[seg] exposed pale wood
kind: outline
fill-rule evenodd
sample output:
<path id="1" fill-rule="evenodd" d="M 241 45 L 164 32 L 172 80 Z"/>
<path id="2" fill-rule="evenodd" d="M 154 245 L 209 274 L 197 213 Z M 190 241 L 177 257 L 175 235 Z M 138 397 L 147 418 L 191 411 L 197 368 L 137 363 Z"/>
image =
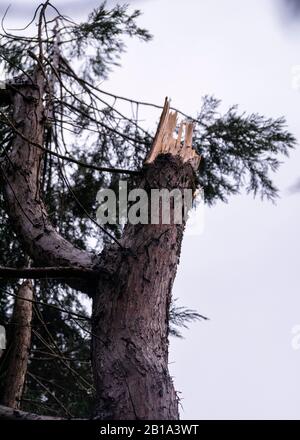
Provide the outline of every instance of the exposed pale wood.
<path id="1" fill-rule="evenodd" d="M 171 153 L 173 154 L 174 148 L 176 143 L 176 139 L 174 138 L 173 134 L 175 130 L 177 122 L 177 112 L 171 113 L 173 112 L 169 113 L 167 125 L 165 139 L 164 137 L 164 142 L 162 148 L 162 152 Z"/>
<path id="2" fill-rule="evenodd" d="M 152 146 L 147 158 L 146 163 L 148 163 L 152 162 L 159 153 L 157 155 L 157 150 L 160 146 L 162 134 L 164 132 L 164 128 L 169 111 L 170 105 L 170 101 L 166 98 L 158 127 Z"/>
<path id="3" fill-rule="evenodd" d="M 189 162 L 191 166 L 195 169 L 199 168 L 200 157 L 192 147 L 193 128 L 193 123 L 188 121 L 182 122 L 180 123 L 177 136 L 174 135 L 177 124 L 177 120 L 178 116 L 177 112 L 170 112 L 170 102 L 166 99 L 164 106 L 157 132 L 151 149 L 145 163 L 150 163 L 154 161 L 159 154 L 171 154 L 175 156 L 180 156 L 184 163 Z M 184 132 L 184 141 L 182 145 L 182 140 L 183 130 Z"/>
<path id="4" fill-rule="evenodd" d="M 193 123 L 188 122 L 186 125 L 185 138 L 185 146 L 188 147 L 192 147 L 192 143 L 193 129 Z"/>

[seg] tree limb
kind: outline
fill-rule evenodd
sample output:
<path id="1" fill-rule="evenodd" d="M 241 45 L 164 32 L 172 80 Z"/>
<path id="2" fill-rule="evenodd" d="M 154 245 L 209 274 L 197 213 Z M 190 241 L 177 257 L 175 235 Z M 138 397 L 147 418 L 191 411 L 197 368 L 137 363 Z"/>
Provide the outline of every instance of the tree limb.
<path id="1" fill-rule="evenodd" d="M 41 71 L 37 70 L 33 77 L 35 86 L 27 85 L 22 88 L 22 94 L 26 96 L 26 100 L 19 93 L 13 94 L 13 125 L 18 127 L 19 133 L 14 138 L 10 152 L 6 156 L 6 160 L 2 167 L 3 188 L 6 201 L 8 214 L 18 236 L 27 252 L 35 262 L 37 266 L 50 266 L 93 270 L 98 268 L 98 257 L 94 254 L 78 248 L 60 235 L 49 219 L 46 208 L 40 196 L 40 176 L 44 152 L 32 144 L 42 145 L 44 133 L 44 121 L 43 116 L 44 112 L 43 103 L 44 79 Z M 93 295 L 95 284 L 83 276 L 78 279 L 69 279 L 68 283 L 74 288 Z"/>
<path id="2" fill-rule="evenodd" d="M 64 309 L 66 308 L 59 307 L 54 304 L 42 302 L 43 301 L 31 300 L 27 299 L 24 301 L 28 301 L 34 304 L 41 305 L 41 306 L 51 308 L 60 312 L 68 315 L 69 316 L 73 316 L 81 320 L 90 321 L 89 317 L 82 314 L 76 313 L 70 310 Z M 17 295 L 4 289 L 3 290 L 0 286 L 0 290 L 4 292 L 5 294 L 14 297 L 15 299 Z"/>
<path id="3" fill-rule="evenodd" d="M 37 279 L 42 279 L 53 278 L 57 279 L 74 278 L 96 279 L 99 275 L 98 271 L 92 270 L 93 269 L 70 267 L 40 267 L 20 268 L 6 267 L 0 266 L 0 278 L 14 278 L 18 279 L 22 278 Z"/>
<path id="4" fill-rule="evenodd" d="M 0 406 L 0 420 L 67 420 L 62 418 L 57 417 L 45 416 L 40 415 L 22 411 L 1 405 Z"/>

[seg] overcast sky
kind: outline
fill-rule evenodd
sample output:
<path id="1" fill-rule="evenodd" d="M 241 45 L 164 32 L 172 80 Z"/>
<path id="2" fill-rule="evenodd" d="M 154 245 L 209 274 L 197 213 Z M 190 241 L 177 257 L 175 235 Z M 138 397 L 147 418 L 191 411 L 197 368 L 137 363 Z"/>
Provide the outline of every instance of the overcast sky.
<path id="1" fill-rule="evenodd" d="M 300 177 L 300 149 L 295 150 L 275 178 L 281 190 L 281 197 L 276 206 L 244 195 L 232 198 L 227 205 L 219 204 L 205 213 L 205 228 L 202 235 L 185 237 L 180 265 L 173 294 L 180 299 L 180 304 L 196 309 L 210 318 L 209 322 L 193 324 L 183 340 L 172 340 L 170 358 L 172 375 L 182 398 L 182 418 L 207 419 L 227 419 L 300 418 L 300 350 L 294 350 L 291 343 L 293 326 L 300 325 L 299 215 L 300 193 L 290 194 L 288 190 Z M 165 96 L 170 96 L 174 105 L 191 114 L 199 110 L 201 98 L 204 94 L 213 94 L 222 100 L 222 108 L 226 110 L 232 104 L 239 104 L 241 111 L 257 112 L 274 117 L 285 115 L 291 131 L 300 139 L 299 113 L 300 105 L 300 33 L 300 23 L 284 10 L 279 0 L 253 0 L 248 2 L 237 0 L 142 0 L 133 2 L 145 12 L 140 22 L 154 34 L 154 40 L 147 44 L 131 41 L 122 62 L 122 69 L 115 70 L 103 88 L 135 98 L 162 103 Z M 90 1 L 64 1 L 65 12 L 77 19 L 86 14 L 88 8 L 98 2 Z M 12 0 L 14 15 L 20 9 L 25 16 L 30 5 L 39 3 Z M 149 117 L 149 125 L 153 124 L 153 116 Z M 58 6 L 63 2 L 53 1 Z M 1 0 L 1 8 L 6 2 Z"/>

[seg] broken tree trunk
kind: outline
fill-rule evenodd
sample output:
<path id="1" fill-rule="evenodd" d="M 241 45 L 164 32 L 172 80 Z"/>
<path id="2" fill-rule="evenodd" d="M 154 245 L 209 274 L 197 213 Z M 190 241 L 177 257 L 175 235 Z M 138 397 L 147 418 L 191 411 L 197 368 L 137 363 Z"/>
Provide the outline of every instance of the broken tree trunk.
<path id="1" fill-rule="evenodd" d="M 28 279 L 20 286 L 15 300 L 12 318 L 10 323 L 11 331 L 10 349 L 9 354 L 7 371 L 5 379 L 5 384 L 2 401 L 3 405 L 16 409 L 20 408 L 20 403 L 24 387 L 27 370 L 29 354 L 31 343 L 31 331 L 32 311 L 33 289 L 32 282 Z"/>
<path id="2" fill-rule="evenodd" d="M 161 212 L 159 224 L 127 224 L 121 242 L 127 252 L 113 245 L 102 253 L 102 265 L 107 268 L 107 276 L 101 280 L 98 294 L 94 297 L 92 325 L 93 332 L 93 346 L 92 361 L 97 394 L 96 417 L 103 419 L 124 419 L 163 420 L 178 419 L 178 399 L 168 369 L 168 328 L 171 293 L 179 259 L 185 223 L 179 224 L 163 224 Z M 150 194 L 151 189 L 179 189 L 182 193 L 186 188 L 195 190 L 194 169 L 199 163 L 199 158 L 191 147 L 192 125 L 187 123 L 184 145 L 181 144 L 182 125 L 176 140 L 173 135 L 176 124 L 176 114 L 170 114 L 166 103 L 154 144 L 137 186 Z M 174 219 L 174 205 L 171 204 L 171 219 Z"/>
<path id="3" fill-rule="evenodd" d="M 9 215 L 17 233 L 24 246 L 36 265 L 67 267 L 98 270 L 99 280 L 74 280 L 73 287 L 93 295 L 92 332 L 92 359 L 94 378 L 97 391 L 95 417 L 102 419 L 178 419 L 178 401 L 168 369 L 168 321 L 172 287 L 178 263 L 185 224 L 165 224 L 161 221 L 156 224 L 127 224 L 121 241 L 122 247 L 108 246 L 102 253 L 99 263 L 93 254 L 77 248 L 60 236 L 50 221 L 40 195 L 40 177 L 43 154 L 44 119 L 43 94 L 44 81 L 41 72 L 37 71 L 33 85 L 27 84 L 12 95 L 14 109 L 13 126 L 16 133 L 11 150 L 2 166 L 3 184 Z M 192 148 L 192 124 L 185 123 L 185 137 L 182 145 L 181 138 L 184 126 L 180 126 L 177 138 L 173 136 L 176 124 L 176 114 L 170 113 L 168 101 L 166 102 L 154 143 L 136 186 L 149 193 L 153 189 L 194 189 L 194 169 L 198 166 L 200 158 Z M 174 215 L 174 205 L 171 211 L 171 219 Z"/>

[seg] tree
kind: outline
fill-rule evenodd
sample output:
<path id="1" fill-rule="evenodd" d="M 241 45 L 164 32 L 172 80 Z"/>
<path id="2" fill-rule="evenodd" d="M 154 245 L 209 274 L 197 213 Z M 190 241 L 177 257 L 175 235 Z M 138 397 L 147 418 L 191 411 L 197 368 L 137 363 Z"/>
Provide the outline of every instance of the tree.
<path id="1" fill-rule="evenodd" d="M 109 94 L 97 86 L 98 81 L 106 76 L 124 48 L 122 37 L 127 35 L 149 40 L 150 34 L 136 25 L 138 10 L 128 15 L 127 8 L 118 6 L 109 11 L 102 5 L 91 14 L 87 22 L 78 25 L 62 16 L 47 1 L 36 9 L 37 35 L 17 37 L 6 32 L 2 36 L 0 52 L 9 80 L 0 95 L 3 108 L 1 112 L 1 173 L 4 208 L 17 237 L 12 246 L 21 247 L 20 257 L 28 255 L 34 260 L 34 267 L 26 270 L 15 259 L 13 269 L 4 260 L 0 274 L 8 279 L 25 277 L 38 279 L 39 289 L 46 295 L 41 279 L 52 277 L 67 285 L 65 292 L 74 300 L 74 290 L 92 296 L 93 304 L 90 333 L 92 341 L 91 355 L 95 396 L 94 416 L 101 419 L 178 419 L 178 399 L 168 371 L 168 339 L 170 332 L 170 318 L 178 322 L 185 315 L 171 306 L 171 293 L 178 263 L 185 224 L 126 224 L 124 228 L 111 224 L 105 229 L 94 220 L 96 194 L 100 185 L 116 188 L 117 176 L 128 177 L 129 186 L 145 190 L 148 195 L 152 189 L 178 189 L 182 193 L 187 189 L 203 188 L 206 204 L 212 204 L 218 200 L 225 201 L 245 187 L 247 191 L 274 200 L 278 194 L 269 174 L 280 166 L 278 155 L 287 155 L 296 140 L 285 128 L 285 119 L 268 119 L 256 114 L 239 114 L 235 105 L 223 116 L 218 113 L 219 100 L 205 96 L 200 113 L 185 126 L 185 141 L 181 146 L 181 128 L 174 139 L 177 112 L 170 112 L 168 101 L 164 107 L 155 138 L 141 127 L 137 118 L 127 117 L 115 104 L 119 101 L 128 102 L 138 108 L 148 104 Z M 100 252 L 91 252 L 87 237 L 99 235 L 101 229 Z M 51 340 L 52 355 L 60 356 L 60 361 L 68 371 L 73 370 L 57 347 L 56 341 Z M 29 376 L 50 396 L 52 391 L 35 374 Z M 73 415 L 61 400 L 56 398 L 67 416 Z M 45 320 L 37 313 L 40 322 L 50 339 Z M 61 197 L 61 187 L 67 190 L 66 197 Z M 194 125 L 193 149 L 190 139 Z M 171 207 L 171 219 L 174 215 L 174 203 Z M 51 289 L 58 290 L 54 280 Z M 65 313 L 56 307 L 55 312 Z"/>
<path id="2" fill-rule="evenodd" d="M 19 288 L 17 297 L 15 301 L 13 314 L 11 322 L 13 337 L 11 343 L 11 349 L 9 355 L 7 377 L 5 382 L 5 386 L 3 400 L 3 404 L 14 409 L 19 409 L 24 386 L 27 369 L 28 360 L 31 343 L 31 330 L 32 310 L 33 290 L 32 283 L 30 280 L 26 280 Z"/>

